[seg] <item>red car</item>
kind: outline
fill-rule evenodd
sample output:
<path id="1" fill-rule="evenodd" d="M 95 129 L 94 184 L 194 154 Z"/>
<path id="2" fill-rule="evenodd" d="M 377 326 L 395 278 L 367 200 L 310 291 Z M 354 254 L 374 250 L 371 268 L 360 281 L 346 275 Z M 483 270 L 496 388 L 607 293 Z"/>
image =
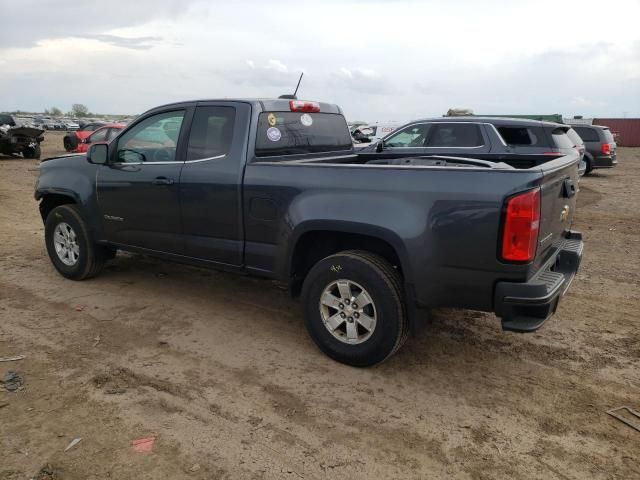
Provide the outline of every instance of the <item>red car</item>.
<path id="1" fill-rule="evenodd" d="M 86 152 L 91 144 L 100 141 L 109 141 L 113 138 L 124 128 L 124 124 L 117 124 L 108 124 L 104 125 L 92 132 L 81 141 L 77 145 L 72 151 L 72 153 L 82 153 Z"/>
<path id="2" fill-rule="evenodd" d="M 92 122 L 84 125 L 76 131 L 70 131 L 63 139 L 63 144 L 66 151 L 70 152 L 74 150 L 79 144 L 96 130 L 106 125 L 106 122 Z"/>

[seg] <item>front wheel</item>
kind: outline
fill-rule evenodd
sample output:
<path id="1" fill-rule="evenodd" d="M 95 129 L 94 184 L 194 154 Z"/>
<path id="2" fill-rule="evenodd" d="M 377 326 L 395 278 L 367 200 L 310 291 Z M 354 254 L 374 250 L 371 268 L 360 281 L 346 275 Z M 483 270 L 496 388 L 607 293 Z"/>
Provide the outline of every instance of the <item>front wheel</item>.
<path id="1" fill-rule="evenodd" d="M 350 365 L 360 367 L 370 366 L 383 361 L 395 353 L 405 341 L 408 335 L 408 329 L 401 278 L 391 264 L 381 257 L 367 252 L 354 250 L 341 252 L 321 260 L 311 269 L 304 282 L 302 296 L 305 312 L 305 324 L 312 339 L 325 354 L 338 361 Z"/>
<path id="2" fill-rule="evenodd" d="M 35 147 L 27 147 L 23 152 L 23 154 L 24 158 L 29 159 L 40 159 L 41 155 L 41 149 L 40 145 L 36 145 Z"/>
<path id="3" fill-rule="evenodd" d="M 45 241 L 48 254 L 54 266 L 58 272 L 67 278 L 75 280 L 81 280 L 89 278 L 99 273 L 108 257 L 108 252 L 104 247 L 94 244 L 86 224 L 82 218 L 76 205 L 61 205 L 52 210 L 47 217 L 45 224 Z"/>

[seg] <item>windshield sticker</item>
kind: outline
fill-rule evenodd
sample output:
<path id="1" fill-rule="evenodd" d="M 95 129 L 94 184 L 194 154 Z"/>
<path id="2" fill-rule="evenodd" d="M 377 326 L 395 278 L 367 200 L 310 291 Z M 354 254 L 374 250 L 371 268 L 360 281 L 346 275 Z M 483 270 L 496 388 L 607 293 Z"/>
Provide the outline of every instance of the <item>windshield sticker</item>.
<path id="1" fill-rule="evenodd" d="M 275 127 L 270 127 L 267 131 L 267 137 L 270 141 L 275 142 L 279 141 L 281 138 L 281 133 L 279 129 Z"/>
<path id="2" fill-rule="evenodd" d="M 268 124 L 272 127 L 274 127 L 276 125 L 277 121 L 276 117 L 273 113 L 269 113 L 267 117 L 268 120 Z"/>
<path id="3" fill-rule="evenodd" d="M 313 120 L 311 116 L 310 115 L 305 113 L 301 116 L 300 120 L 303 125 L 307 127 L 311 126 L 313 124 Z"/>

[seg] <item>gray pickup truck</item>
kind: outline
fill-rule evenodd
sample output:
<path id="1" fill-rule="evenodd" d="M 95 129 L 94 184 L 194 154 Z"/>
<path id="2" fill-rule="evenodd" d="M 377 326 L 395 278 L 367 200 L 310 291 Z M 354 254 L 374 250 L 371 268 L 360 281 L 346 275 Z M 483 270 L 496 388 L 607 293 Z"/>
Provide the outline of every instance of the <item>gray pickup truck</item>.
<path id="1" fill-rule="evenodd" d="M 354 153 L 348 128 L 340 107 L 331 104 L 294 100 L 256 100 L 191 101 L 157 107 L 141 115 L 109 143 L 94 143 L 86 155 L 73 155 L 43 160 L 34 193 L 45 225 L 45 242 L 52 263 L 63 276 L 80 281 L 97 274 L 118 249 L 149 254 L 176 261 L 261 276 L 286 282 L 294 296 L 301 296 L 306 326 L 313 340 L 329 357 L 354 366 L 370 366 L 391 356 L 421 323 L 423 308 L 446 306 L 496 312 L 505 330 L 524 332 L 536 330 L 551 316 L 578 269 L 584 247 L 580 234 L 570 229 L 577 196 L 578 155 L 544 157 L 524 166 L 519 156 L 502 155 L 498 161 L 464 157 L 422 156 L 387 159 Z"/>

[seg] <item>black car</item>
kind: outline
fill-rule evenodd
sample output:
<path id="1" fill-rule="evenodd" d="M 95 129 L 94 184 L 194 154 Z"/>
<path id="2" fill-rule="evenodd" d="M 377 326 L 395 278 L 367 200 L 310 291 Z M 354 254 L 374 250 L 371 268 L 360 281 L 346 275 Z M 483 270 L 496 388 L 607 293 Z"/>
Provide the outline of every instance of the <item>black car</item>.
<path id="1" fill-rule="evenodd" d="M 306 325 L 313 340 L 332 358 L 356 366 L 372 365 L 394 354 L 420 322 L 418 309 L 445 306 L 496 312 L 505 330 L 524 332 L 537 330 L 553 313 L 579 267 L 583 246 L 580 233 L 570 230 L 578 192 L 577 153 L 568 139 L 568 156 L 554 144 L 539 155 L 495 154 L 494 161 L 460 156 L 357 156 L 342 110 L 336 105 L 298 100 L 268 99 L 243 100 L 219 99 L 176 103 L 158 107 L 141 115 L 110 142 L 93 143 L 86 154 L 44 160 L 41 164 L 35 194 L 45 226 L 45 243 L 52 263 L 63 276 L 77 281 L 96 275 L 117 249 L 156 255 L 167 259 L 270 278 L 287 284 L 294 295 L 300 295 Z M 566 126 L 523 126 L 501 133 L 481 120 L 479 125 L 452 122 L 429 126 L 438 143 L 464 139 L 466 156 L 495 143 L 506 146 L 504 139 L 550 143 L 555 135 L 566 139 Z M 425 125 L 403 128 L 397 141 L 407 143 L 418 139 Z"/>
<path id="2" fill-rule="evenodd" d="M 575 143 L 568 135 L 571 126 L 550 122 L 523 119 L 470 116 L 444 117 L 414 121 L 397 129 L 375 144 L 360 150 L 359 154 L 374 159 L 383 159 L 413 156 L 429 156 L 438 155 L 471 157 L 496 162 L 504 161 L 508 158 L 511 165 L 518 165 L 518 168 L 528 168 L 545 163 L 551 159 L 566 156 L 574 157 L 578 166 L 581 155 Z"/>
<path id="3" fill-rule="evenodd" d="M 586 164 L 586 174 L 589 174 L 593 169 L 604 168 L 611 168 L 617 165 L 616 152 L 617 146 L 609 128 L 605 126 L 589 125 L 577 125 L 572 127 L 576 131 L 583 141 L 586 149 L 584 157 Z"/>

